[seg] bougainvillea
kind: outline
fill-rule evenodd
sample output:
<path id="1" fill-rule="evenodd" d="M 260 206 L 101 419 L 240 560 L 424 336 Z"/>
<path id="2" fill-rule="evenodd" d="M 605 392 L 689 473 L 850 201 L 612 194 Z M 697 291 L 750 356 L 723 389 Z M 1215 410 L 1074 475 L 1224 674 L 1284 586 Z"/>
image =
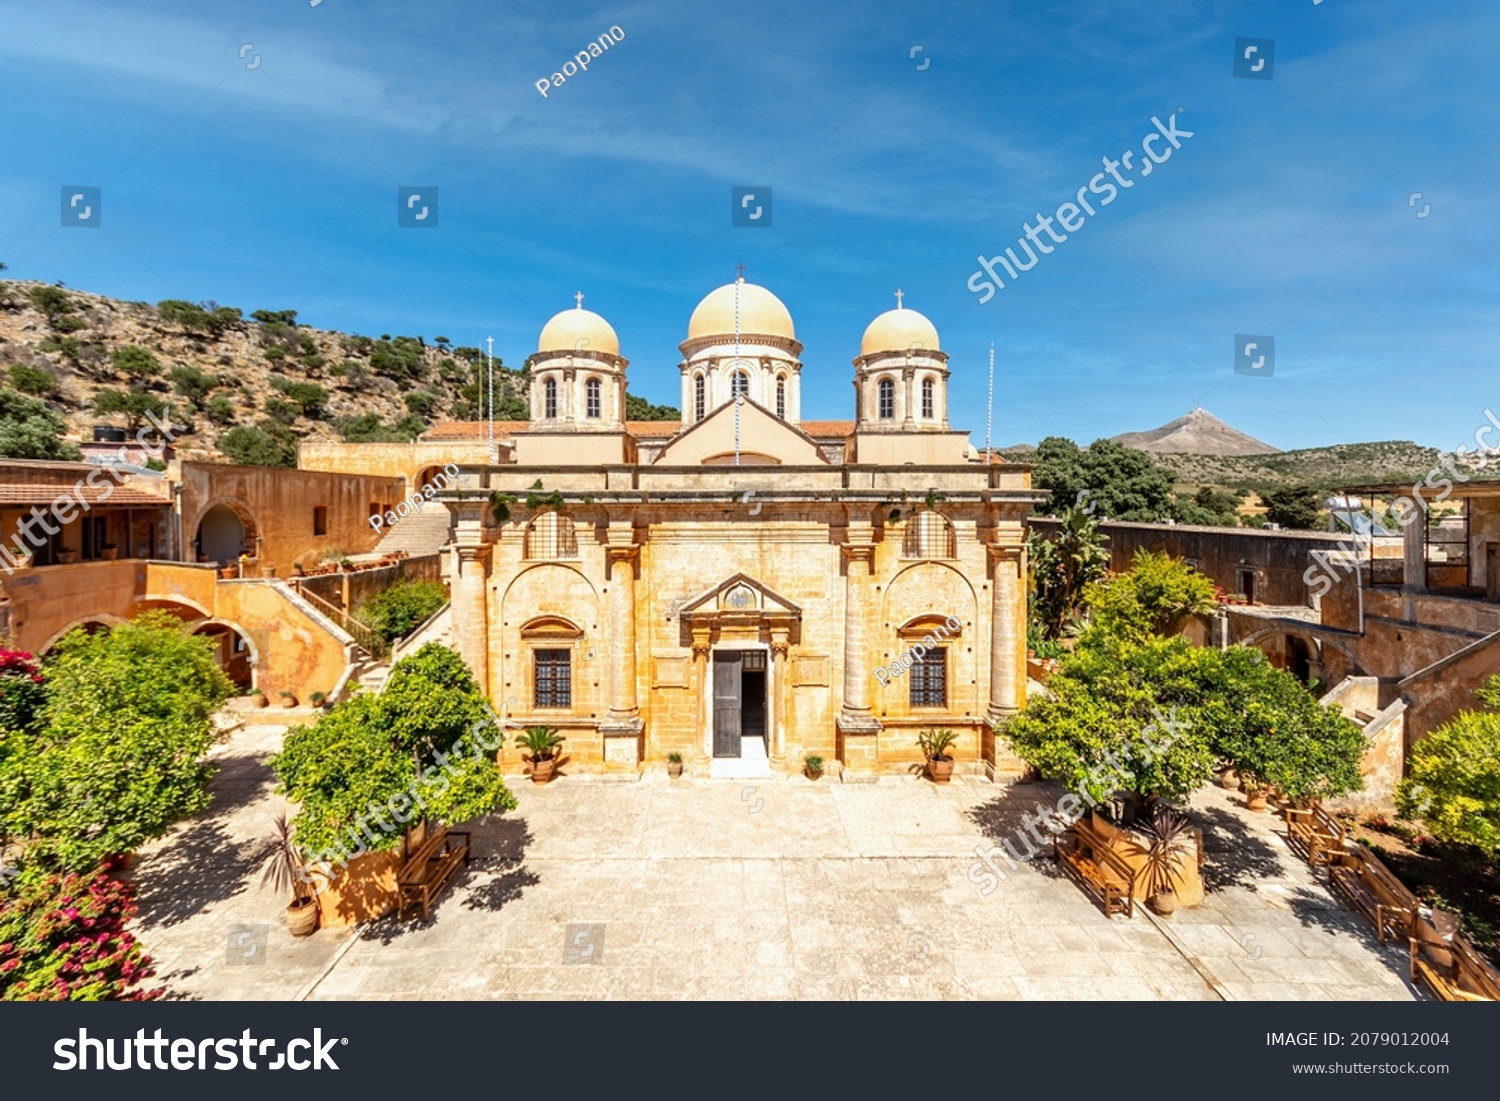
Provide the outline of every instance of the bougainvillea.
<path id="1" fill-rule="evenodd" d="M 27 652 L 0 647 L 0 730 L 25 731 L 31 728 L 45 699 L 42 673 L 33 655 Z"/>
<path id="2" fill-rule="evenodd" d="M 135 912 L 130 886 L 104 874 L 52 876 L 17 882 L 14 893 L 0 896 L 0 1001 L 144 1001 L 160 997 L 162 990 L 141 988 L 138 983 L 150 974 L 150 958 L 144 955 L 136 938 L 124 927 Z"/>

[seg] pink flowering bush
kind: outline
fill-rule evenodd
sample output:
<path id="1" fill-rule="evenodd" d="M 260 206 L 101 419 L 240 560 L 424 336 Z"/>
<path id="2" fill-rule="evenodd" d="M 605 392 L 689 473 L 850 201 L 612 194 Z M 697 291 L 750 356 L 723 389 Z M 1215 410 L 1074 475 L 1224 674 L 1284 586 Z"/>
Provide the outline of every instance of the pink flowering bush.
<path id="1" fill-rule="evenodd" d="M 41 707 L 45 701 L 44 679 L 34 655 L 27 652 L 0 647 L 0 731 L 24 731 L 31 728 Z"/>
<path id="2" fill-rule="evenodd" d="M 136 938 L 124 927 L 135 912 L 130 886 L 102 873 L 89 876 L 72 874 L 17 881 L 11 894 L 0 895 L 0 1001 L 143 1001 L 160 997 L 162 990 L 141 988 L 136 984 L 151 974 L 149 957 L 144 955 Z"/>

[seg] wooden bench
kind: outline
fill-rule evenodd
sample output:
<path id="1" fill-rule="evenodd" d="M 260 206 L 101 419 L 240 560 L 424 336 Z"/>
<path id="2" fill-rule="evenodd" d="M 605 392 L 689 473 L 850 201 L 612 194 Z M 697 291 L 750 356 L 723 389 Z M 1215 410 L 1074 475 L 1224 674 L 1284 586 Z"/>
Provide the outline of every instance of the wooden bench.
<path id="1" fill-rule="evenodd" d="M 1102 903 L 1106 916 L 1120 913 L 1133 918 L 1136 871 L 1110 847 L 1108 839 L 1081 820 L 1063 833 L 1053 837 L 1054 855 L 1058 862 Z"/>
<path id="2" fill-rule="evenodd" d="M 403 918 L 408 907 L 420 906 L 423 922 L 429 920 L 431 904 L 461 865 L 468 865 L 470 852 L 470 833 L 463 831 L 452 831 L 441 827 L 431 832 L 399 870 L 397 880 L 400 897 L 398 920 Z"/>
<path id="3" fill-rule="evenodd" d="M 1308 808 L 1287 808 L 1285 813 L 1288 829 L 1288 838 L 1295 848 L 1300 849 L 1314 868 L 1331 863 L 1335 857 L 1346 850 L 1346 829 L 1315 800 Z"/>
<path id="4" fill-rule="evenodd" d="M 1384 944 L 1388 936 L 1397 939 L 1411 936 L 1418 913 L 1418 901 L 1376 856 L 1363 850 L 1335 853 L 1328 861 L 1330 884 L 1336 887 L 1375 924 L 1379 942 Z"/>
<path id="5" fill-rule="evenodd" d="M 1412 983 L 1422 982 L 1442 1001 L 1500 1001 L 1500 976 L 1460 933 L 1444 939 L 1427 921 L 1419 918 L 1410 941 L 1410 965 Z"/>

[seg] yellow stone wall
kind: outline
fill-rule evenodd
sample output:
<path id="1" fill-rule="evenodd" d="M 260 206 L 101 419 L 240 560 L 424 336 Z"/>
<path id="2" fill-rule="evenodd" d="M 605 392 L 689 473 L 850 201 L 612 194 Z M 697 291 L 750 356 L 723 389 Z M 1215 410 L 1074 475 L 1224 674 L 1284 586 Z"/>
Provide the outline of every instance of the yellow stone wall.
<path id="1" fill-rule="evenodd" d="M 406 443 L 357 443 L 304 441 L 299 445 L 298 466 L 301 470 L 384 477 L 398 476 L 404 479 L 406 488 L 395 500 L 399 500 L 421 489 L 428 472 L 451 463 L 462 465 L 482 465 L 488 461 L 488 445 L 486 440 L 441 440 Z M 499 442 L 502 460 L 511 453 L 511 443 Z"/>

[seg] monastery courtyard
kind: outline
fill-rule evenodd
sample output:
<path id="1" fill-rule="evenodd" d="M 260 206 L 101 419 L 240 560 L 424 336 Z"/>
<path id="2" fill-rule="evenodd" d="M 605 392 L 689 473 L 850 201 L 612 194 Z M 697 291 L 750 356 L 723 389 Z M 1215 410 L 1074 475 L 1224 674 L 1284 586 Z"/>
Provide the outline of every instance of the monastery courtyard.
<path id="1" fill-rule="evenodd" d="M 513 778 L 520 808 L 474 830 L 474 864 L 441 895 L 430 923 L 385 921 L 291 938 L 278 895 L 259 888 L 259 866 L 283 803 L 261 761 L 281 745 L 282 726 L 236 727 L 213 751 L 221 765 L 212 808 L 139 854 L 133 873 L 141 893 L 135 927 L 170 999 L 726 999 L 1411 1000 L 1404 945 L 1380 947 L 1360 916 L 1344 908 L 1284 842 L 1278 817 L 1247 812 L 1237 797 L 1213 788 L 1194 798 L 1194 819 L 1205 826 L 1207 901 L 1163 921 L 1137 905 L 1134 919 L 1109 918 L 1042 853 L 983 896 L 969 870 L 1040 801 L 1053 806 L 1061 790 L 1045 784 L 1002 786 L 959 776 L 948 786 L 896 777 L 852 785 L 831 779 L 717 780 L 649 771 L 638 783 L 563 777 L 544 787 Z"/>

